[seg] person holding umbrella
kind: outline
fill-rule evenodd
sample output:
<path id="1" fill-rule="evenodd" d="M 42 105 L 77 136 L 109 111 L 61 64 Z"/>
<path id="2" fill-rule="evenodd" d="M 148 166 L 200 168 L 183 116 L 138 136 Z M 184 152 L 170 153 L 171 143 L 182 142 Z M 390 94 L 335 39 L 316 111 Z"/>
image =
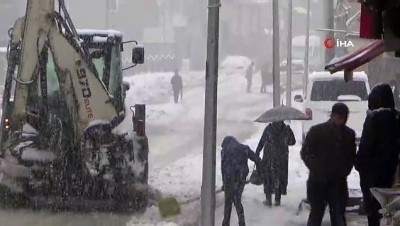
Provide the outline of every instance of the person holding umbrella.
<path id="1" fill-rule="evenodd" d="M 288 173 L 288 145 L 293 146 L 296 142 L 292 129 L 282 121 L 276 121 L 278 122 L 273 122 L 266 127 L 262 135 L 256 150 L 256 154 L 259 156 L 260 152 L 264 149 L 261 167 L 263 169 L 259 169 L 263 179 L 264 191 L 266 198 L 264 204 L 268 206 L 272 206 L 272 194 L 275 194 L 275 206 L 280 206 L 281 202 L 281 195 L 287 195 Z"/>
<path id="2" fill-rule="evenodd" d="M 263 184 L 266 197 L 265 205 L 272 206 L 272 194 L 275 194 L 275 205 L 278 206 L 281 204 L 281 195 L 287 195 L 288 173 L 288 146 L 293 146 L 296 142 L 292 129 L 283 122 L 287 120 L 310 120 L 310 117 L 297 109 L 283 105 L 280 105 L 265 112 L 255 121 L 261 123 L 271 123 L 265 129 L 259 142 L 256 152 L 257 156 L 264 149 L 261 167 L 257 166 L 257 170 L 252 175 L 250 182 L 256 185 Z M 259 183 L 261 179 L 264 183 Z"/>

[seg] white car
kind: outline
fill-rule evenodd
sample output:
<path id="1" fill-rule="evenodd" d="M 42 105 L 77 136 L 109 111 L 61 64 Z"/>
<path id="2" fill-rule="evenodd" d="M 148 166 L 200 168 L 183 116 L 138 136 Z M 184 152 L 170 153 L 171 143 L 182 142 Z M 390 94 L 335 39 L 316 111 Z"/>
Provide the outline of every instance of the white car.
<path id="1" fill-rule="evenodd" d="M 353 80 L 349 82 L 345 82 L 343 72 L 338 72 L 334 74 L 330 74 L 329 72 L 314 72 L 309 77 L 305 90 L 305 96 L 297 95 L 294 98 L 296 102 L 303 102 L 304 111 L 311 119 L 307 121 L 303 121 L 302 125 L 303 141 L 310 127 L 328 120 L 330 115 L 332 106 L 338 102 L 344 102 L 349 108 L 350 112 L 347 125 L 356 132 L 357 143 L 358 145 L 360 139 L 364 122 L 368 108 L 368 97 L 370 90 L 370 88 L 367 75 L 363 72 L 354 72 Z"/>
<path id="2" fill-rule="evenodd" d="M 227 56 L 222 62 L 220 66 L 220 72 L 227 75 L 239 74 L 245 76 L 245 73 L 247 69 L 250 65 L 251 64 L 251 60 L 247 57 L 243 56 Z"/>

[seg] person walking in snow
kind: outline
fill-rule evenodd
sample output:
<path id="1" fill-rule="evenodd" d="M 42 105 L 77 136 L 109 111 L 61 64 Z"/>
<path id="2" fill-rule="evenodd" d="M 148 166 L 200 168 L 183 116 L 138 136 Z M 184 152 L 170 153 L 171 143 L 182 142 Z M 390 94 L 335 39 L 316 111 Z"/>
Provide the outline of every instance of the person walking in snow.
<path id="1" fill-rule="evenodd" d="M 265 129 L 259 142 L 255 153 L 259 156 L 261 151 L 264 150 L 262 159 L 261 168 L 257 168 L 263 177 L 264 183 L 264 191 L 266 198 L 264 204 L 268 206 L 272 206 L 272 194 L 275 194 L 275 205 L 278 206 L 281 204 L 281 195 L 287 195 L 288 173 L 288 155 L 289 151 L 288 146 L 293 146 L 296 142 L 292 129 L 282 121 L 278 122 L 274 122 L 268 125 Z"/>
<path id="2" fill-rule="evenodd" d="M 247 93 L 251 93 L 251 89 L 253 77 L 254 67 L 254 62 L 251 62 L 251 63 L 247 69 L 246 72 L 247 88 Z"/>
<path id="3" fill-rule="evenodd" d="M 395 103 L 393 93 L 391 87 L 387 84 L 380 84 L 373 88 L 368 98 L 368 104 L 369 112 L 365 120 L 358 153 L 357 151 L 355 168 L 359 172 L 361 189 L 363 194 L 364 207 L 368 217 L 368 226 L 379 226 L 382 215 L 378 212 L 381 208 L 380 204 L 372 195 L 370 191 L 371 187 L 390 188 L 394 183 L 399 152 L 399 127 L 398 120 L 399 112 L 395 110 Z"/>
<path id="4" fill-rule="evenodd" d="M 307 198 L 311 207 L 307 226 L 321 226 L 322 221 L 325 211 L 327 203 L 330 209 L 330 218 L 332 226 L 346 226 L 345 212 L 348 196 L 347 178 L 351 171 L 355 160 L 356 151 L 355 134 L 354 130 L 346 126 L 349 110 L 345 104 L 341 103 L 337 103 L 333 105 L 330 118 L 327 122 L 312 126 L 307 134 L 301 150 L 301 157 L 305 164 L 309 170 L 309 177 L 307 183 Z"/>
<path id="5" fill-rule="evenodd" d="M 249 172 L 248 163 L 248 159 L 252 160 L 257 165 L 261 160 L 248 146 L 240 143 L 235 138 L 231 136 L 226 136 L 222 142 L 221 161 L 221 169 L 223 184 L 223 188 L 225 195 L 224 217 L 223 221 L 222 226 L 229 226 L 232 208 L 232 203 L 235 207 L 238 215 L 239 226 L 245 226 L 245 221 L 244 210 L 241 201 L 242 194 L 246 183 L 246 178 Z"/>
<path id="6" fill-rule="evenodd" d="M 261 88 L 260 92 L 262 93 L 266 93 L 266 88 L 268 80 L 268 78 L 270 75 L 269 67 L 267 63 L 265 63 L 262 68 L 261 71 L 261 82 L 262 80 Z"/>
<path id="7" fill-rule="evenodd" d="M 177 70 L 176 70 L 173 77 L 171 79 L 171 83 L 173 91 L 174 97 L 174 102 L 177 103 L 178 103 L 179 97 L 180 96 L 182 100 L 183 98 L 183 83 L 182 78 L 179 74 Z"/>

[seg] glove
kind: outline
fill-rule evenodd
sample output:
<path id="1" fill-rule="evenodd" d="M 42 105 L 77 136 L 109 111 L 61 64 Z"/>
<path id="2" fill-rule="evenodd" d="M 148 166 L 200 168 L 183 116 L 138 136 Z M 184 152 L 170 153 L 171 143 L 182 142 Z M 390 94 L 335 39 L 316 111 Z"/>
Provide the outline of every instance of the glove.
<path id="1" fill-rule="evenodd" d="M 224 191 L 224 185 L 222 185 L 221 188 L 222 191 Z"/>

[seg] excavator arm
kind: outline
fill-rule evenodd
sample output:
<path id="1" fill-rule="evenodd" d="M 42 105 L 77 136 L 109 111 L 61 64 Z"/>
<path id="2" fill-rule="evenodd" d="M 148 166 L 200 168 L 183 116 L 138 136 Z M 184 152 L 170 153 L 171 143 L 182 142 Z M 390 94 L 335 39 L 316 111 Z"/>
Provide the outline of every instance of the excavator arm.
<path id="1" fill-rule="evenodd" d="M 80 41 L 68 25 L 67 21 L 58 14 L 55 10 L 55 0 L 27 0 L 27 9 L 23 24 L 17 22 L 13 31 L 13 40 L 17 39 L 21 36 L 21 60 L 20 66 L 16 80 L 17 82 L 13 109 L 11 113 L 13 121 L 17 123 L 14 130 L 20 131 L 25 123 L 27 115 L 27 102 L 29 94 L 29 84 L 33 83 L 35 79 L 34 76 L 38 66 L 40 55 L 46 44 L 48 46 L 53 57 L 61 93 L 67 104 L 73 123 L 75 137 L 77 141 L 83 136 L 86 129 L 93 125 L 106 122 L 112 124 L 119 117 L 110 95 L 102 82 L 96 75 L 96 73 L 90 65 L 91 63 L 84 50 L 80 45 Z"/>
<path id="2" fill-rule="evenodd" d="M 99 209 L 142 209 L 147 206 L 148 156 L 148 142 L 144 130 L 145 106 L 137 106 L 130 131 L 121 128 L 125 113 L 120 106 L 124 101 L 121 92 L 113 92 L 123 88 L 121 60 L 118 56 L 122 50 L 122 34 L 113 34 L 109 31 L 91 34 L 77 33 L 62 0 L 27 0 L 26 16 L 17 20 L 11 32 L 11 39 L 9 47 L 7 75 L 2 110 L 2 124 L 0 131 L 0 196 L 5 195 L 1 192 L 10 190 L 13 194 L 17 194 L 35 205 L 54 206 L 55 201 L 62 206 L 71 206 L 71 202 L 63 203 L 66 197 L 74 197 L 78 207 L 86 203 L 92 205 L 95 200 Z M 143 64 L 144 49 L 140 47 L 132 50 L 132 64 Z M 103 57 L 104 65 L 101 78 L 92 60 L 99 56 Z M 55 70 L 58 83 L 53 80 L 52 61 Z M 60 12 L 55 11 L 56 3 L 60 6 Z M 94 37 L 107 38 L 95 41 Z M 112 71 L 110 64 L 116 65 Z"/>

